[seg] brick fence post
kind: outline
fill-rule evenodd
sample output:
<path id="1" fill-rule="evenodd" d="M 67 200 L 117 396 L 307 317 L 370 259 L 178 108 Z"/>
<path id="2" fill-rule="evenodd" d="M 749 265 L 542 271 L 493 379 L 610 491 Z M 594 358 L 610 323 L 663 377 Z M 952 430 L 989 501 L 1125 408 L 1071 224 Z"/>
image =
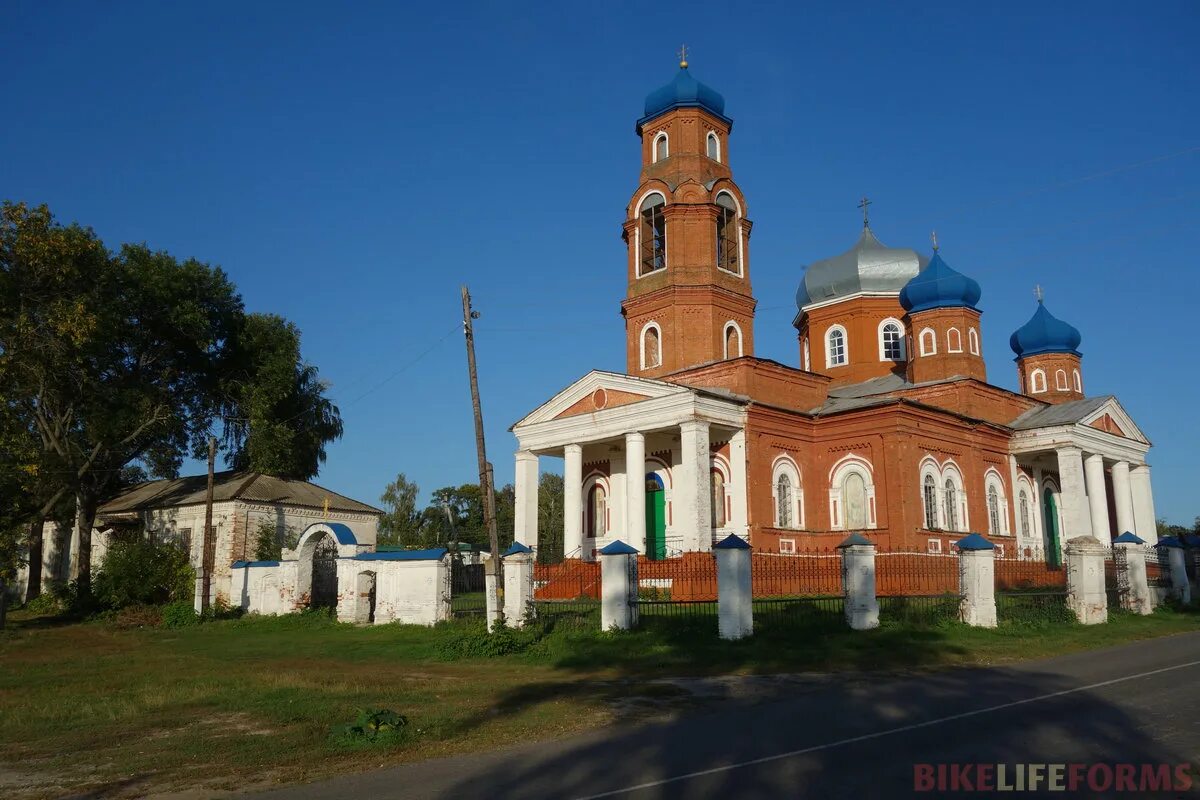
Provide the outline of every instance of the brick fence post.
<path id="1" fill-rule="evenodd" d="M 743 539 L 732 533 L 714 546 L 717 564 L 719 638 L 733 640 L 743 638 L 753 633 L 753 620 L 750 545 Z"/>
<path id="2" fill-rule="evenodd" d="M 1191 603 L 1191 586 L 1186 572 L 1185 551 L 1181 542 L 1176 537 L 1168 536 L 1160 539 L 1155 547 L 1167 548 L 1172 595 L 1182 604 L 1187 605 Z"/>
<path id="3" fill-rule="evenodd" d="M 1120 594 L 1120 602 L 1123 609 L 1142 615 L 1152 614 L 1154 603 L 1148 584 L 1145 561 L 1144 541 L 1131 532 L 1126 532 L 1113 540 L 1114 554 L 1116 554 L 1118 587 L 1124 585 L 1125 591 Z"/>
<path id="4" fill-rule="evenodd" d="M 519 542 L 515 542 L 503 555 L 504 592 L 503 603 L 504 616 L 508 625 L 515 627 L 523 626 L 533 607 L 533 552 L 531 548 Z"/>
<path id="5" fill-rule="evenodd" d="M 1066 562 L 1068 597 L 1068 605 L 1082 624 L 1099 624 L 1107 622 L 1107 596 L 1105 586 L 1105 556 L 1108 548 L 1094 536 L 1079 536 L 1068 541 L 1066 547 Z"/>
<path id="6" fill-rule="evenodd" d="M 617 540 L 598 551 L 601 558 L 601 630 L 627 630 L 637 625 L 637 559 L 638 551 L 621 540 Z"/>
<path id="7" fill-rule="evenodd" d="M 842 556 L 842 572 L 846 621 L 853 630 L 864 630 L 876 628 L 879 624 L 879 607 L 876 597 L 875 564 L 875 545 L 860 533 L 853 533 L 837 546 Z"/>
<path id="8" fill-rule="evenodd" d="M 997 612 L 995 598 L 995 582 L 994 545 L 979 533 L 972 533 L 957 542 L 958 554 L 960 601 L 960 620 L 971 626 L 993 628 L 997 626 Z"/>

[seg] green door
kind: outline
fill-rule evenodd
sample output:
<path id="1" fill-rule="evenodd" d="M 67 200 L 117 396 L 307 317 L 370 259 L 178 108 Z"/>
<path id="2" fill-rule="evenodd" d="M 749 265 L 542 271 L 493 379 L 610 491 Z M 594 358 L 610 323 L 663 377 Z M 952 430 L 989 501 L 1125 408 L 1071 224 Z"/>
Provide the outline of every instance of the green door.
<path id="1" fill-rule="evenodd" d="M 665 493 L 662 481 L 656 474 L 650 473 L 646 477 L 646 557 L 657 560 L 665 558 L 666 554 L 665 537 L 666 517 L 665 510 Z"/>
<path id="2" fill-rule="evenodd" d="M 1045 488 L 1044 493 L 1045 534 L 1046 544 L 1046 562 L 1055 568 L 1061 566 L 1061 559 L 1060 536 L 1058 528 L 1058 518 L 1055 495 L 1051 490 Z"/>

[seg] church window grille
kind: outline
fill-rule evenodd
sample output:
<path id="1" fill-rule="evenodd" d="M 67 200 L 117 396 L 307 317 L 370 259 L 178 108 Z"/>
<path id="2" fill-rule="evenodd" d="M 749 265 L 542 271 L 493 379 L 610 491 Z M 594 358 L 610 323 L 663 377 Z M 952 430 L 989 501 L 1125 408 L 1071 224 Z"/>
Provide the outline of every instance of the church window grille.
<path id="1" fill-rule="evenodd" d="M 711 131 L 707 136 L 707 157 L 718 162 L 721 160 L 720 153 L 720 145 L 719 140 L 716 134 Z"/>
<path id="2" fill-rule="evenodd" d="M 714 529 L 722 528 L 727 524 L 726 511 L 726 486 L 724 477 L 720 470 L 713 469 L 711 473 L 711 490 L 712 494 L 711 513 L 711 524 Z"/>
<path id="3" fill-rule="evenodd" d="M 953 479 L 949 478 L 945 482 L 944 488 L 945 498 L 946 526 L 947 530 L 956 531 L 960 530 L 958 518 L 958 494 L 957 487 Z"/>
<path id="4" fill-rule="evenodd" d="M 606 531 L 607 508 L 606 503 L 606 494 L 603 486 L 598 483 L 591 488 L 589 493 L 588 516 L 588 535 L 593 538 L 605 536 Z"/>
<path id="5" fill-rule="evenodd" d="M 839 366 L 847 363 L 846 333 L 840 326 L 831 329 L 827 336 L 827 366 Z"/>
<path id="6" fill-rule="evenodd" d="M 1000 515 L 1000 501 L 999 494 L 995 486 L 988 486 L 987 495 L 987 502 L 989 517 L 989 533 L 993 535 L 998 535 L 1002 533 Z"/>
<path id="7" fill-rule="evenodd" d="M 641 248 L 641 274 L 645 275 L 665 267 L 666 247 L 665 200 L 661 194 L 653 193 L 643 201 L 640 212 L 641 222 L 640 240 Z"/>
<path id="8" fill-rule="evenodd" d="M 900 361 L 904 360 L 903 347 L 903 336 L 899 324 L 894 322 L 886 322 L 882 328 L 881 335 L 881 360 Z"/>
<path id="9" fill-rule="evenodd" d="M 846 530 L 863 529 L 867 527 L 867 498 L 866 485 L 862 475 L 857 472 L 850 472 L 843 481 L 842 494 L 845 510 Z"/>
<path id="10" fill-rule="evenodd" d="M 653 144 L 653 161 L 657 162 L 667 158 L 669 155 L 669 140 L 666 132 L 661 132 L 655 138 Z"/>
<path id="11" fill-rule="evenodd" d="M 778 476 L 776 484 L 776 498 L 777 502 L 776 513 L 776 526 L 780 528 L 790 528 L 794 526 L 792 514 L 793 499 L 791 477 L 786 473 Z"/>
<path id="12" fill-rule="evenodd" d="M 716 198 L 718 213 L 716 224 L 717 268 L 740 275 L 739 254 L 738 217 L 736 204 L 728 193 L 722 192 Z"/>
<path id="13" fill-rule="evenodd" d="M 926 475 L 923 482 L 923 494 L 925 517 L 925 528 L 929 530 L 936 530 L 938 527 L 937 512 L 937 494 L 935 478 L 931 475 Z"/>

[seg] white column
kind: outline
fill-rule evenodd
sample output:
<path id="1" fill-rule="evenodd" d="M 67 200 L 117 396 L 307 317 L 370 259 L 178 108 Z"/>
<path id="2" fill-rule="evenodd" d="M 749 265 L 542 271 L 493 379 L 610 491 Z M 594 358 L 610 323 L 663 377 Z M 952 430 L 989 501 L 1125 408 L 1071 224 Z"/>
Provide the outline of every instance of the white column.
<path id="1" fill-rule="evenodd" d="M 748 490 L 746 462 L 746 436 L 744 430 L 738 430 L 730 439 L 730 452 L 729 457 L 731 473 L 732 491 L 732 504 L 730 525 L 739 536 L 748 537 Z"/>
<path id="2" fill-rule="evenodd" d="M 1044 531 L 1045 513 L 1043 502 L 1043 474 L 1041 469 L 1035 467 L 1033 471 L 1034 489 L 1034 495 L 1032 499 L 1034 536 L 1037 549 L 1044 553 L 1045 549 L 1045 535 Z"/>
<path id="3" fill-rule="evenodd" d="M 1152 495 L 1150 467 L 1146 465 L 1139 465 L 1131 468 L 1130 479 L 1134 517 L 1136 529 L 1135 534 L 1147 542 L 1152 544 L 1158 541 L 1154 504 Z"/>
<path id="4" fill-rule="evenodd" d="M 646 487 L 645 436 L 639 432 L 632 432 L 625 435 L 625 467 L 626 511 L 624 540 L 645 556 L 646 552 Z"/>
<path id="5" fill-rule="evenodd" d="M 514 540 L 536 550 L 538 542 L 538 509 L 539 469 L 538 456 L 528 451 L 517 451 L 515 459 L 515 477 Z"/>
<path id="6" fill-rule="evenodd" d="M 707 422 L 691 420 L 681 424 L 682 476 L 680 502 L 674 506 L 677 523 L 683 534 L 685 551 L 711 551 L 712 543 L 711 512 L 711 489 L 709 439 L 709 427 Z"/>
<path id="7" fill-rule="evenodd" d="M 1092 535 L 1103 542 L 1111 542 L 1111 537 L 1108 510 L 1103 457 L 1097 453 L 1089 456 L 1084 460 L 1085 476 L 1091 523 Z"/>
<path id="8" fill-rule="evenodd" d="M 1092 531 L 1090 514 L 1087 506 L 1082 451 L 1076 447 L 1061 447 L 1056 452 L 1058 462 L 1061 497 L 1060 515 L 1063 529 L 1060 533 L 1060 541 L 1064 543 L 1074 537 L 1091 535 Z"/>
<path id="9" fill-rule="evenodd" d="M 589 560 L 591 553 L 582 553 L 582 446 L 575 444 L 569 444 L 564 447 L 564 554 L 568 557 L 585 558 Z"/>
<path id="10" fill-rule="evenodd" d="M 1128 532 L 1136 534 L 1130 476 L 1130 468 L 1127 461 L 1117 461 L 1112 468 L 1112 474 L 1114 498 L 1117 523 L 1117 531 L 1118 535 Z"/>

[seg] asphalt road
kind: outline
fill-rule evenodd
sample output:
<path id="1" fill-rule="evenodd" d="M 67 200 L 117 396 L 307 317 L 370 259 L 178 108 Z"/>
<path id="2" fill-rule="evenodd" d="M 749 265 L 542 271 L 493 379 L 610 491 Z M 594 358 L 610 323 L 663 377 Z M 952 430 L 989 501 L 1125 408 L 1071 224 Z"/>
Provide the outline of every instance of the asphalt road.
<path id="1" fill-rule="evenodd" d="M 684 714 L 670 721 L 611 727 L 586 735 L 482 754 L 429 761 L 280 790 L 259 796 L 303 800 L 354 798 L 396 798 L 405 800 L 495 798 L 802 798 L 946 797 L 947 791 L 914 791 L 915 764 L 1007 764 L 1009 783 L 1016 781 L 1016 764 L 1200 764 L 1200 632 L 1005 667 L 959 669 L 916 677 L 817 676 L 788 681 L 765 697 L 721 699 L 704 712 Z M 1144 797 L 1147 793 L 1106 791 L 1050 792 L 1003 792 L 1006 797 Z M 1200 780 L 1192 791 L 1154 794 L 1163 797 L 1200 797 Z M 949 796 L 978 797 L 992 794 L 975 790 Z M 978 773 L 966 775 L 975 788 Z"/>

